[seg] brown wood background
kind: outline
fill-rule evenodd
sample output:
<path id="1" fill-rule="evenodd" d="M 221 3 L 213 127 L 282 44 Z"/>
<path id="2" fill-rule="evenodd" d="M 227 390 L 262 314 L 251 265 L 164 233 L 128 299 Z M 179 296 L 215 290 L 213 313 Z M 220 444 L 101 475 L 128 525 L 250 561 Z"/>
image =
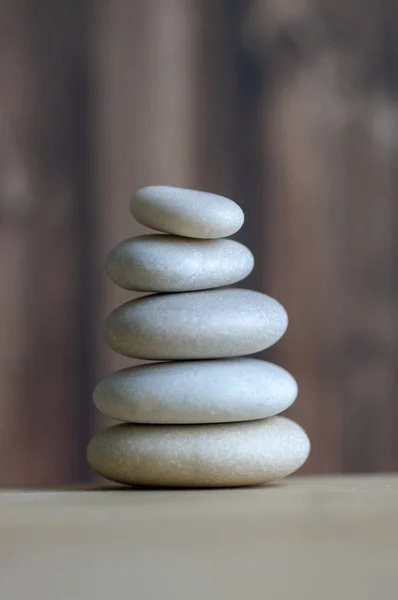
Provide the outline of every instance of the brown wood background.
<path id="1" fill-rule="evenodd" d="M 83 450 L 91 433 L 103 424 L 92 408 L 91 390 L 100 375 L 128 363 L 105 348 L 101 341 L 101 319 L 127 295 L 105 281 L 103 263 L 108 250 L 119 241 L 142 230 L 128 215 L 128 202 L 133 190 L 145 184 L 169 184 L 209 190 L 233 197 L 246 210 L 246 225 L 237 237 L 254 250 L 258 265 L 246 284 L 276 297 L 286 306 L 292 322 L 282 342 L 263 355 L 289 369 L 299 381 L 300 395 L 290 414 L 306 428 L 313 442 L 312 456 L 302 472 L 322 473 L 382 471 L 398 469 L 398 310 L 397 244 L 398 234 L 398 4 L 390 0 L 153 0 L 0 0 L 0 438 L 0 484 L 59 483 L 89 478 Z"/>

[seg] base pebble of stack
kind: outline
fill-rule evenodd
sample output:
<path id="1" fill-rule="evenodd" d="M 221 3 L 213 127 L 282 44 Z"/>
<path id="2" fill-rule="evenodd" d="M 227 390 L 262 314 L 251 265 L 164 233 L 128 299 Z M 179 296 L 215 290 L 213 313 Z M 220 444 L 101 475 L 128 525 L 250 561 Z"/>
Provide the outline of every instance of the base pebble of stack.
<path id="1" fill-rule="evenodd" d="M 299 425 L 284 417 L 275 417 L 244 423 L 209 425 L 174 425 L 164 426 L 123 424 L 112 427 L 98 434 L 91 442 L 88 449 L 88 455 L 91 465 L 104 477 L 125 484 L 147 486 L 186 487 L 229 487 L 250 485 L 268 482 L 289 475 L 301 466 L 308 456 L 309 448 L 308 437 Z"/>
<path id="2" fill-rule="evenodd" d="M 94 392 L 94 404 L 104 415 L 125 422 L 97 434 L 89 444 L 87 455 L 90 466 L 105 478 L 131 486 L 166 487 L 234 487 L 264 483 L 287 476 L 301 467 L 310 452 L 310 441 L 301 427 L 289 419 L 278 415 L 296 400 L 298 389 L 294 378 L 281 367 L 246 355 L 261 351 L 277 342 L 287 329 L 288 319 L 285 309 L 273 298 L 252 290 L 224 287 L 238 282 L 249 275 L 255 265 L 251 251 L 238 242 L 224 238 L 238 231 L 244 222 L 243 210 L 231 200 L 214 194 L 164 186 L 150 186 L 137 191 L 131 204 L 131 212 L 140 223 L 163 233 L 140 236 L 123 241 L 109 253 L 106 266 L 109 277 L 119 286 L 132 291 L 159 292 L 126 303 L 113 311 L 105 321 L 103 338 L 112 349 L 122 355 L 159 362 L 127 368 L 109 375 L 98 384 Z"/>

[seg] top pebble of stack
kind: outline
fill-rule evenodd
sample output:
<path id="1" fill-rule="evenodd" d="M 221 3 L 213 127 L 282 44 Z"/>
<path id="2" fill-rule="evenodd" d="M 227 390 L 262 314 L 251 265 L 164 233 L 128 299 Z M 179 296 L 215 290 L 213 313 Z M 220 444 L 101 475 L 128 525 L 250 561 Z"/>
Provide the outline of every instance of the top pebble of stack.
<path id="1" fill-rule="evenodd" d="M 131 213 L 139 223 L 150 228 L 163 232 L 186 237 L 208 239 L 222 238 L 234 234 L 242 227 L 244 220 L 244 214 L 241 208 L 231 200 L 219 195 L 181 188 L 165 186 L 148 186 L 137 191 L 131 202 Z"/>

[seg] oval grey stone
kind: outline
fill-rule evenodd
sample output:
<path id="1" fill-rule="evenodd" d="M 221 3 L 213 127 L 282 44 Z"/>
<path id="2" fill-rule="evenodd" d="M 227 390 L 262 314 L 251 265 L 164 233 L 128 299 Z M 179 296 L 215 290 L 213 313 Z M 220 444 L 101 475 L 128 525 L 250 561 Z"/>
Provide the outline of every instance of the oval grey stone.
<path id="1" fill-rule="evenodd" d="M 229 239 L 201 240 L 159 234 L 136 237 L 123 241 L 110 252 L 107 261 L 107 274 L 117 285 L 128 290 L 143 291 L 173 292 L 197 290 L 229 285 L 240 281 L 249 275 L 254 265 L 254 257 L 248 248 L 238 242 Z"/>
<path id="2" fill-rule="evenodd" d="M 148 186 L 136 191 L 131 203 L 131 212 L 137 221 L 146 226 L 156 230 L 187 237 L 211 239 L 224 237 L 232 235 L 240 229 L 244 221 L 244 215 L 242 210 L 236 203 L 229 199 L 215 194 L 182 188 L 165 186 Z"/>
<path id="3" fill-rule="evenodd" d="M 90 466 L 105 478 L 128 485 L 167 487 L 227 487 L 259 484 L 285 477 L 300 468 L 307 458 L 310 448 L 309 439 L 301 427 L 289 419 L 277 416 L 271 418 L 248 422 L 210 425 L 172 425 L 166 426 L 122 424 L 111 427 L 96 435 L 88 446 L 87 455 Z"/>
<path id="4" fill-rule="evenodd" d="M 164 294 L 148 296 L 127 302 L 113 311 L 104 322 L 104 339 L 111 348 L 121 354 L 132 357 L 158 360 L 218 358 L 233 357 L 258 352 L 274 344 L 284 333 L 288 324 L 288 317 L 283 307 L 273 298 L 252 290 L 229 288 L 225 289 L 174 294 Z"/>
<path id="5" fill-rule="evenodd" d="M 157 363 L 132 367 L 110 374 L 97 385 L 94 392 L 94 401 L 97 408 L 105 415 L 118 420 L 135 423 L 165 424 L 212 423 L 253 420 L 275 415 L 285 410 L 296 400 L 298 388 L 295 379 L 284 369 L 271 363 L 251 358 L 228 359 Z"/>

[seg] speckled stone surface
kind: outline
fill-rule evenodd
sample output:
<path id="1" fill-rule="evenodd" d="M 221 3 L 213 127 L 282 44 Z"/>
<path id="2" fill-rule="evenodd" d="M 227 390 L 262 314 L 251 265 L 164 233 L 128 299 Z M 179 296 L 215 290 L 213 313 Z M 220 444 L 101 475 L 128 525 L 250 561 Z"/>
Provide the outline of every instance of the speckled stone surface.
<path id="1" fill-rule="evenodd" d="M 288 418 L 278 416 L 252 422 L 209 425 L 173 425 L 165 426 L 124 424 L 111 427 L 96 435 L 88 446 L 87 456 L 91 467 L 101 475 L 111 480 L 130 485 L 180 487 L 227 487 L 258 484 L 285 477 L 298 469 L 306 460 L 310 447 L 309 440 L 302 428 Z"/>
<path id="2" fill-rule="evenodd" d="M 200 240 L 160 234 L 135 237 L 124 241 L 113 249 L 107 259 L 107 273 L 116 284 L 126 289 L 140 291 L 175 292 L 205 289 L 233 284 L 247 277 L 254 267 L 254 258 L 250 250 L 240 243 L 229 239 L 209 240 Z"/>
<path id="3" fill-rule="evenodd" d="M 105 416 L 126 422 L 98 433 L 88 445 L 87 456 L 91 467 L 105 478 L 129 485 L 160 487 L 229 487 L 259 484 L 285 477 L 300 468 L 308 456 L 310 445 L 307 435 L 295 422 L 278 415 L 295 401 L 298 389 L 294 379 L 287 371 L 273 364 L 245 356 L 259 352 L 275 344 L 285 332 L 288 322 L 286 311 L 275 299 L 255 291 L 227 287 L 240 281 L 252 272 L 255 260 L 249 249 L 235 241 L 223 239 L 239 230 L 245 219 L 240 207 L 229 199 L 209 193 L 165 186 L 150 186 L 137 191 L 131 203 L 131 212 L 139 223 L 164 233 L 145 235 L 123 241 L 110 252 L 107 261 L 107 274 L 117 285 L 131 291 L 156 293 L 124 303 L 110 314 L 104 323 L 104 339 L 113 350 L 126 356 L 156 361 L 171 361 L 131 367 L 109 375 L 98 384 L 94 392 L 95 405 Z"/>
<path id="4" fill-rule="evenodd" d="M 97 408 L 106 416 L 126 422 L 154 424 L 214 423 L 251 420 L 272 416 L 283 411 L 293 403 L 297 396 L 297 385 L 294 379 L 287 371 L 276 365 L 261 360 L 250 358 L 228 359 L 159 363 L 145 365 L 129 368 L 110 374 L 98 384 L 94 392 L 94 401 Z"/>
<path id="5" fill-rule="evenodd" d="M 182 236 L 207 239 L 220 238 L 232 235 L 240 229 L 244 221 L 244 215 L 242 210 L 236 203 L 229 199 L 215 194 L 175 187 L 163 186 L 148 186 L 137 191 L 131 202 L 131 212 L 138 222 L 152 229 Z"/>
<path id="6" fill-rule="evenodd" d="M 273 298 L 251 290 L 228 288 L 224 289 L 175 294 L 151 295 L 128 302 L 114 310 L 105 321 L 104 332 L 104 339 L 113 350 L 124 355 L 139 358 L 159 360 L 217 358 L 233 357 L 258 352 L 274 344 L 283 334 L 287 328 L 288 318 L 285 309 Z"/>

